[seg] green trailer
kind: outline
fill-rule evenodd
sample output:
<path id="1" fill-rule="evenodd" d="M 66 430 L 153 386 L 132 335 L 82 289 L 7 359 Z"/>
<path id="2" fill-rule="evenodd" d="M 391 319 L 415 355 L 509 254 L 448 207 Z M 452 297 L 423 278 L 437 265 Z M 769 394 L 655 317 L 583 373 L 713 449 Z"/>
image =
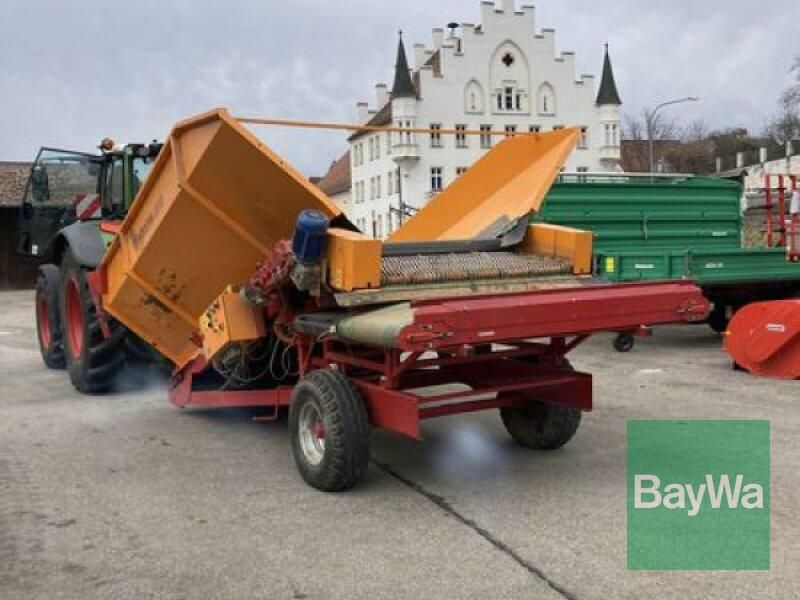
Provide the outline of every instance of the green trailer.
<path id="1" fill-rule="evenodd" d="M 787 260 L 786 248 L 743 248 L 743 221 L 741 211 L 742 186 L 737 182 L 706 177 L 620 174 L 563 174 L 552 188 L 541 210 L 533 219 L 594 231 L 595 274 L 616 282 L 651 280 L 690 279 L 697 281 L 714 307 L 708 323 L 716 331 L 723 332 L 732 313 L 750 302 L 795 297 L 800 293 L 800 263 Z M 623 350 L 633 346 L 627 338 L 614 344 Z"/>

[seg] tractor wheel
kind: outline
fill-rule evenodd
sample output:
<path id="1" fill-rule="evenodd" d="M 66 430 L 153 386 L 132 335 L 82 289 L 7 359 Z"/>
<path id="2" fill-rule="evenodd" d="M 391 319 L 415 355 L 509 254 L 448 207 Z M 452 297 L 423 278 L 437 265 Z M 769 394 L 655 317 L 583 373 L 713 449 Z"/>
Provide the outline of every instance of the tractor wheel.
<path id="1" fill-rule="evenodd" d="M 367 412 L 360 394 L 352 381 L 336 370 L 318 370 L 310 373 L 295 386 L 290 407 L 289 424 L 293 454 L 298 470 L 305 481 L 313 487 L 326 492 L 342 491 L 352 487 L 362 479 L 366 473 L 369 459 L 369 438 L 370 430 Z"/>
<path id="2" fill-rule="evenodd" d="M 37 334 L 42 360 L 49 369 L 63 369 L 66 365 L 64 353 L 63 334 L 61 326 L 59 304 L 59 270 L 57 266 L 50 264 L 39 266 L 35 297 Z"/>
<path id="3" fill-rule="evenodd" d="M 110 337 L 105 338 L 101 329 L 95 306 L 91 299 L 84 269 L 80 265 L 68 249 L 62 261 L 60 284 L 60 314 L 63 331 L 66 362 L 71 381 L 77 390 L 84 393 L 101 393 L 108 390 L 122 370 L 124 363 L 124 345 L 126 330 L 116 321 L 109 319 L 108 325 L 111 332 Z"/>
<path id="4" fill-rule="evenodd" d="M 128 331 L 125 339 L 124 346 L 126 362 L 138 364 L 157 364 L 163 360 L 154 348 L 131 331 Z"/>
<path id="5" fill-rule="evenodd" d="M 613 346 L 616 351 L 621 353 L 625 353 L 630 352 L 634 348 L 635 342 L 635 338 L 633 334 L 629 333 L 620 333 L 613 339 Z"/>
<path id="6" fill-rule="evenodd" d="M 727 307 L 723 305 L 715 306 L 708 316 L 708 326 L 716 333 L 721 334 L 726 331 L 730 320 L 730 314 Z"/>
<path id="7" fill-rule="evenodd" d="M 532 401 L 522 407 L 501 408 L 500 412 L 502 421 L 506 429 L 514 441 L 523 446 L 539 450 L 554 450 L 563 446 L 573 438 L 579 428 L 581 420 L 581 411 L 541 401 Z"/>

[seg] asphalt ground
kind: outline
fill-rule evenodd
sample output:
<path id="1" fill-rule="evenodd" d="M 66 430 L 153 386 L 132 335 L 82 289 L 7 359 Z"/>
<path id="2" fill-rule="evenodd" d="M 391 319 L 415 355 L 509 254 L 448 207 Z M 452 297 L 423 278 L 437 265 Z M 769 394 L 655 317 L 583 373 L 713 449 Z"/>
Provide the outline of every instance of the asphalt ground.
<path id="1" fill-rule="evenodd" d="M 352 492 L 330 495 L 311 490 L 298 476 L 291 457 L 285 421 L 254 423 L 248 411 L 181 412 L 167 403 L 163 379 L 129 381 L 116 395 L 84 397 L 74 392 L 64 372 L 47 370 L 39 358 L 34 327 L 32 291 L 0 293 L 0 556 L 0 599 L 212 598 L 319 599 L 338 598 L 515 599 L 536 598 L 797 598 L 800 594 L 800 477 L 800 382 L 762 381 L 732 370 L 716 336 L 703 326 L 662 328 L 624 356 L 610 350 L 610 336 L 597 336 L 574 353 L 573 364 L 595 376 L 595 411 L 586 415 L 575 439 L 559 452 L 539 453 L 516 447 L 508 438 L 495 411 L 435 419 L 424 423 L 424 444 L 376 431 L 372 438 L 372 461 L 366 480 Z M 769 419 L 771 423 L 771 569 L 767 571 L 716 572 L 626 571 L 626 421 L 630 419 Z"/>

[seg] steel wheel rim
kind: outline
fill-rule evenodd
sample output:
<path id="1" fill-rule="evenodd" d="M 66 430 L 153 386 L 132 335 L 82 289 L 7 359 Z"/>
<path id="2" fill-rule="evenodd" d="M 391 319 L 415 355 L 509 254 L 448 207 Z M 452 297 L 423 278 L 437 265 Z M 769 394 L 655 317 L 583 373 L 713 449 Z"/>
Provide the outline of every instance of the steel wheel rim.
<path id="1" fill-rule="evenodd" d="M 67 340 L 73 358 L 78 358 L 82 350 L 84 339 L 84 325 L 82 305 L 78 284 L 73 277 L 68 283 L 66 292 L 66 324 Z"/>
<path id="2" fill-rule="evenodd" d="M 52 340 L 52 332 L 50 320 L 48 303 L 46 297 L 42 295 L 38 295 L 36 300 L 38 323 L 40 338 L 44 348 L 49 348 Z"/>
<path id="3" fill-rule="evenodd" d="M 325 435 L 324 424 L 319 411 L 313 402 L 308 402 L 301 409 L 298 421 L 298 435 L 300 448 L 306 461 L 310 464 L 315 466 L 321 463 L 325 454 Z"/>

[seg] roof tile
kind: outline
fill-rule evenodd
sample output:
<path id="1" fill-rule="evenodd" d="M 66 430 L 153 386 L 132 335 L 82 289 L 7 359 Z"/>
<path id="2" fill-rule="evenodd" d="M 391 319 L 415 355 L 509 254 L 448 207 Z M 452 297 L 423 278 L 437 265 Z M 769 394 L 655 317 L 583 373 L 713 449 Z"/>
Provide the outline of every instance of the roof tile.
<path id="1" fill-rule="evenodd" d="M 16 206 L 21 204 L 25 192 L 25 188 L 31 167 L 31 163 L 27 162 L 12 162 L 0 161 L 0 206 Z"/>

